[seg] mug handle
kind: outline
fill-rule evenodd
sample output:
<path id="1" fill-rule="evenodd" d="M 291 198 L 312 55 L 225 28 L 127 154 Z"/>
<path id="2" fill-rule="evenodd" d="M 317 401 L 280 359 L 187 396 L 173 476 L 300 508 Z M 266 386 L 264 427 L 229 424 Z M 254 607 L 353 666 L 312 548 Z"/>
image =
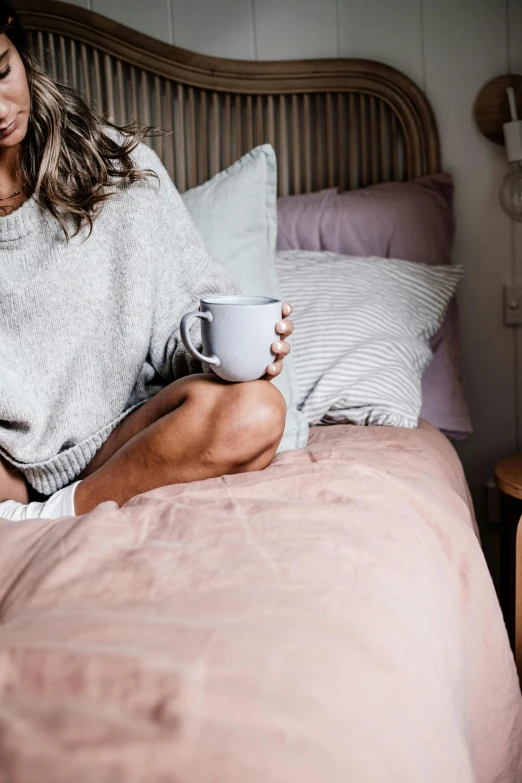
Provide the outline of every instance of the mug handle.
<path id="1" fill-rule="evenodd" d="M 208 311 L 194 311 L 184 315 L 181 320 L 180 327 L 181 338 L 187 350 L 194 358 L 213 366 L 219 367 L 221 363 L 220 359 L 215 355 L 208 357 L 199 352 L 194 346 L 190 337 L 190 328 L 194 319 L 198 318 L 206 320 L 210 323 L 213 319 L 212 313 Z"/>

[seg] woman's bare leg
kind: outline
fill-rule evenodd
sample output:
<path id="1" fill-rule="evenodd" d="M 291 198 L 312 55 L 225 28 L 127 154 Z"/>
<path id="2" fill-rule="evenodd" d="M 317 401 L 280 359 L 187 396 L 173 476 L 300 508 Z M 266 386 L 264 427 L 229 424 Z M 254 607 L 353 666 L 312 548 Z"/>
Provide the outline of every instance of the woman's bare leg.
<path id="1" fill-rule="evenodd" d="M 77 515 L 86 513 L 105 500 L 115 500 L 120 506 L 134 496 L 161 486 L 198 480 L 227 474 L 263 469 L 272 461 L 283 432 L 286 408 L 282 394 L 267 380 L 241 384 L 228 384 L 212 375 L 200 374 L 181 379 L 171 384 L 127 418 L 112 434 L 80 477 L 84 479 L 76 490 L 75 507 Z"/>

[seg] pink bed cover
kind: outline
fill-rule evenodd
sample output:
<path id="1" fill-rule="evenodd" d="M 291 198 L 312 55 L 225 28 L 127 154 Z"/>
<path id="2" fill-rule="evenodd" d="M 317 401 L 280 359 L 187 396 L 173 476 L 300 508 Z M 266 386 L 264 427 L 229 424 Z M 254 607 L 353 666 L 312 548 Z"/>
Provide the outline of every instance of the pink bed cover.
<path id="1" fill-rule="evenodd" d="M 417 430 L 339 426 L 314 430 L 306 450 L 279 455 L 267 471 L 160 489 L 135 499 L 121 509 L 108 502 L 84 517 L 56 521 L 0 522 L 0 782 L 7 783 L 430 783 L 506 782 L 521 781 L 522 711 L 517 679 L 501 615 L 476 535 L 462 468 L 449 442 L 436 430 L 424 424 Z"/>

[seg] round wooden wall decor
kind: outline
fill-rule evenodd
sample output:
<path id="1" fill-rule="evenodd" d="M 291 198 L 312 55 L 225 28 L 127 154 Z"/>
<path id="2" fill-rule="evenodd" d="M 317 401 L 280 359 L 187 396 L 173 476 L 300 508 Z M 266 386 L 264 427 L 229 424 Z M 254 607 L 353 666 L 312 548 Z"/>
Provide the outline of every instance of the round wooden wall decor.
<path id="1" fill-rule="evenodd" d="M 480 91 L 475 100 L 473 112 L 478 127 L 482 134 L 495 143 L 504 145 L 503 124 L 511 120 L 508 99 L 506 92 L 508 86 L 513 87 L 515 93 L 518 116 L 522 121 L 522 75 L 513 74 L 500 76 L 488 82 Z"/>

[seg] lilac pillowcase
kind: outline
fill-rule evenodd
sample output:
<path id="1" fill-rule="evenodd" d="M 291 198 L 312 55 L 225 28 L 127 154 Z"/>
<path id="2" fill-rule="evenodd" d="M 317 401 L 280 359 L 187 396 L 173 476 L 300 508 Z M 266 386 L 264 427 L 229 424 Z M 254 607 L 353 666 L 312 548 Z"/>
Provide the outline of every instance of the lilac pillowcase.
<path id="1" fill-rule="evenodd" d="M 403 183 L 385 183 L 354 191 L 338 192 L 335 188 L 315 193 L 281 198 L 278 202 L 278 250 L 297 249 L 334 252 L 346 255 L 389 257 L 435 265 L 451 263 L 451 249 L 454 233 L 452 202 L 453 186 L 450 174 L 438 174 Z M 432 343 L 433 361 L 424 374 L 422 385 L 423 401 L 421 416 L 451 437 L 462 438 L 473 432 L 462 382 L 457 306 L 453 301 L 443 326 Z"/>

